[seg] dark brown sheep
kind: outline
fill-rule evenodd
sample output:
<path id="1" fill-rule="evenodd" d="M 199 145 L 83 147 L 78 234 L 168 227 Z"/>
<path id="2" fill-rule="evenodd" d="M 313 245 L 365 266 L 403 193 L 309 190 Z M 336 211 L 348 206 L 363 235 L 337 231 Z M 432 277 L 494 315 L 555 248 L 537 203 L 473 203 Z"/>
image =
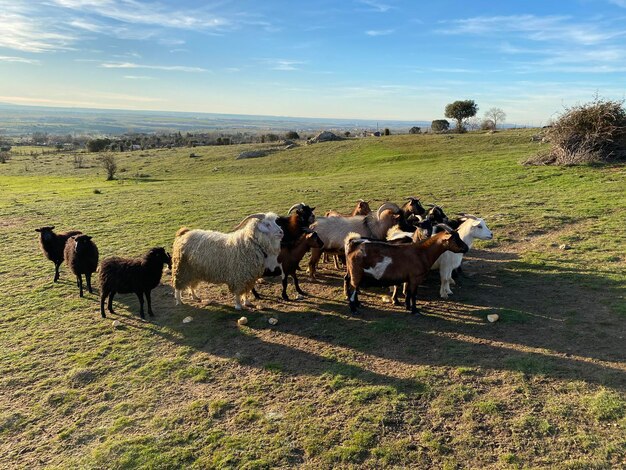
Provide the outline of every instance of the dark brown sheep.
<path id="1" fill-rule="evenodd" d="M 140 316 L 144 320 L 144 294 L 148 304 L 148 315 L 154 316 L 151 301 L 151 290 L 158 286 L 162 277 L 163 265 L 166 264 L 170 270 L 172 266 L 171 256 L 161 246 L 149 250 L 147 254 L 140 258 L 109 257 L 102 261 L 99 270 L 99 278 L 101 293 L 100 305 L 102 318 L 107 318 L 103 307 L 108 296 L 108 309 L 110 313 L 115 313 L 113 309 L 113 298 L 116 293 L 136 293 L 140 303 Z"/>
<path id="2" fill-rule="evenodd" d="M 80 292 L 80 297 L 83 297 L 83 286 L 82 275 L 84 275 L 89 293 L 93 293 L 91 285 L 91 275 L 97 270 L 99 253 L 97 248 L 91 236 L 80 234 L 71 236 L 66 243 L 64 251 L 64 259 L 67 265 L 76 276 L 77 280 L 77 285 Z"/>
<path id="3" fill-rule="evenodd" d="M 54 282 L 57 282 L 59 278 L 59 269 L 64 259 L 64 251 L 67 240 L 72 236 L 81 234 L 83 232 L 77 231 L 70 231 L 63 233 L 57 234 L 53 232 L 54 226 L 45 226 L 34 230 L 40 234 L 39 241 L 40 246 L 45 257 L 55 264 L 55 269 Z"/>

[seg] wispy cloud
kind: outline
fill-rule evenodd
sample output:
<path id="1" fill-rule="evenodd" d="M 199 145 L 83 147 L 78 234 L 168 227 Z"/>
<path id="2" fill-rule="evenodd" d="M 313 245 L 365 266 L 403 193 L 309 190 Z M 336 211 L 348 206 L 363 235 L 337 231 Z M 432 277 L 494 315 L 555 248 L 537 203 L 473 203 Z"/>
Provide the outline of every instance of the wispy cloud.
<path id="1" fill-rule="evenodd" d="M 437 32 L 448 34 L 480 35 L 485 36 L 497 34 L 516 35 L 521 35 L 530 40 L 544 42 L 549 41 L 568 42 L 581 45 L 590 45 L 600 43 L 626 35 L 626 31 L 621 28 L 611 28 L 597 21 L 585 23 L 581 22 L 573 22 L 569 16 L 547 16 L 541 17 L 533 15 L 513 15 L 509 16 L 476 17 L 464 19 L 460 19 L 443 22 L 447 25 Z"/>
<path id="2" fill-rule="evenodd" d="M 379 36 L 389 35 L 394 33 L 396 31 L 392 29 L 387 29 L 385 30 L 367 30 L 365 33 L 366 35 L 374 37 Z"/>
<path id="3" fill-rule="evenodd" d="M 307 62 L 301 61 L 284 59 L 266 58 L 260 61 L 270 66 L 271 70 L 286 71 L 293 71 L 300 70 L 299 66 L 304 64 Z"/>
<path id="4" fill-rule="evenodd" d="M 359 0 L 358 3 L 367 6 L 367 11 L 372 11 L 382 13 L 384 13 L 395 7 L 388 4 L 380 2 L 373 0 Z"/>
<path id="5" fill-rule="evenodd" d="M 207 72 L 208 70 L 200 67 L 196 67 L 176 65 L 160 65 L 140 64 L 129 62 L 106 62 L 100 64 L 100 67 L 107 68 L 132 69 L 147 69 L 169 71 L 192 72 Z"/>
<path id="6" fill-rule="evenodd" d="M 4 11 L 0 12 L 0 47 L 22 51 L 38 53 L 62 50 L 69 50 L 77 38 L 75 34 L 49 25 L 43 18 L 27 15 L 21 5 L 5 4 L 0 2 L 0 6 Z"/>
<path id="7" fill-rule="evenodd" d="M 24 58 L 25 57 L 7 56 L 0 56 L 0 62 L 6 62 L 23 63 L 36 65 L 41 64 L 39 60 Z"/>
<path id="8" fill-rule="evenodd" d="M 626 0 L 609 0 L 609 3 L 616 5 L 622 8 L 626 8 Z"/>
<path id="9" fill-rule="evenodd" d="M 191 30 L 208 30 L 226 28 L 232 24 L 229 20 L 218 15 L 210 13 L 205 9 L 186 10 L 181 8 L 172 8 L 157 2 L 144 3 L 134 0 L 52 0 L 52 3 L 60 7 L 85 13 L 96 14 L 102 17 L 126 23 L 150 25 L 172 28 Z"/>
<path id="10" fill-rule="evenodd" d="M 125 75 L 124 77 L 125 79 L 136 80 L 152 80 L 155 78 L 153 77 L 148 76 L 130 75 Z"/>

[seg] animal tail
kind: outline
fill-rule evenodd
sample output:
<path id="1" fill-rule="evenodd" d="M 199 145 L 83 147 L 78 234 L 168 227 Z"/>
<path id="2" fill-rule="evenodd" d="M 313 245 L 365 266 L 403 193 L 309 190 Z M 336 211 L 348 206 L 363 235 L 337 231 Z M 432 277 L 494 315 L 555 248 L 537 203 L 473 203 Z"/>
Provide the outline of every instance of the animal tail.
<path id="1" fill-rule="evenodd" d="M 181 236 L 190 231 L 190 229 L 186 227 L 181 227 L 177 232 L 176 231 L 175 238 L 177 238 Z"/>
<path id="2" fill-rule="evenodd" d="M 344 247 L 346 256 L 357 246 L 363 241 L 362 236 L 358 233 L 354 232 L 350 232 L 344 239 Z"/>

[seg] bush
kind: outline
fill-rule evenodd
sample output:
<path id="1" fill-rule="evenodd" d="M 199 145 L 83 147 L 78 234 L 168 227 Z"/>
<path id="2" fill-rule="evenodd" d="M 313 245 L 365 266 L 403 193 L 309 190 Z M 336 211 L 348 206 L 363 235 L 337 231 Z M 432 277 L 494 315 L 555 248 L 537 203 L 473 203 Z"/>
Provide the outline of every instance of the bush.
<path id="1" fill-rule="evenodd" d="M 596 97 L 592 102 L 565 109 L 563 113 L 546 132 L 546 139 L 552 146 L 548 153 L 537 155 L 524 163 L 530 164 L 544 164 L 571 165 L 585 163 L 606 162 L 626 159 L 626 112 L 623 106 L 623 101 L 604 100 Z"/>
<path id="2" fill-rule="evenodd" d="M 84 155 L 77 153 L 75 154 L 74 155 L 74 167 L 78 169 L 83 168 Z"/>
<path id="3" fill-rule="evenodd" d="M 0 153 L 0 163 L 4 164 L 5 163 L 9 161 L 11 156 L 9 152 L 3 151 L 1 152 Z"/>
<path id="4" fill-rule="evenodd" d="M 431 128 L 433 132 L 445 132 L 449 130 L 450 124 L 447 120 L 446 120 L 440 119 L 442 120 L 433 120 L 431 124 Z"/>
<path id="5" fill-rule="evenodd" d="M 104 150 L 111 144 L 111 140 L 107 138 L 103 138 L 105 139 L 93 139 L 87 142 L 87 148 L 89 152 L 99 152 Z"/>
<path id="6" fill-rule="evenodd" d="M 104 155 L 99 158 L 100 163 L 107 173 L 107 181 L 113 180 L 117 171 L 117 166 L 116 161 L 114 156 L 110 154 Z"/>
<path id="7" fill-rule="evenodd" d="M 494 121 L 490 119 L 486 119 L 481 122 L 480 127 L 481 130 L 494 130 L 496 129 L 496 125 Z"/>
<path id="8" fill-rule="evenodd" d="M 391 135 L 390 130 L 389 128 L 385 128 L 384 131 L 384 135 L 387 136 Z"/>
<path id="9" fill-rule="evenodd" d="M 285 139 L 292 140 L 296 140 L 300 139 L 300 138 L 299 134 L 295 131 L 290 131 L 286 133 L 285 138 Z"/>
<path id="10" fill-rule="evenodd" d="M 409 130 L 409 134 L 420 134 L 421 132 L 421 128 L 417 126 L 415 126 L 410 129 Z"/>

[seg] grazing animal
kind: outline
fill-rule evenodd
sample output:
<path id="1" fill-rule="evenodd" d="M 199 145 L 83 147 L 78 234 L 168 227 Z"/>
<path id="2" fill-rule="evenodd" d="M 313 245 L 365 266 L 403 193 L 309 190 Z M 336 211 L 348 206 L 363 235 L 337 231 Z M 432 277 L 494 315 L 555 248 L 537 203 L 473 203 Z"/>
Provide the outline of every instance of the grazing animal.
<path id="1" fill-rule="evenodd" d="M 453 293 L 449 286 L 455 284 L 452 275 L 454 270 L 460 268 L 463 258 L 463 253 L 454 253 L 449 251 L 442 254 L 433 265 L 431 269 L 439 269 L 441 283 L 440 286 L 440 297 L 445 299 Z M 470 250 L 475 239 L 486 240 L 492 240 L 493 234 L 483 219 L 472 215 L 464 215 L 465 220 L 461 224 L 457 230 L 459 236 Z"/>
<path id="2" fill-rule="evenodd" d="M 64 251 L 67 240 L 72 236 L 79 235 L 83 232 L 77 231 L 70 231 L 58 234 L 54 233 L 54 226 L 46 226 L 35 229 L 35 231 L 40 233 L 39 242 L 41 248 L 46 258 L 53 262 L 55 266 L 54 283 L 58 282 L 59 276 L 59 269 L 64 260 Z"/>
<path id="3" fill-rule="evenodd" d="M 291 246 L 297 242 L 303 234 L 309 232 L 309 227 L 315 220 L 314 207 L 310 207 L 303 203 L 299 203 L 292 206 L 289 210 L 287 216 L 281 216 L 276 219 L 276 224 L 282 229 L 284 234 L 281 242 L 281 246 Z"/>
<path id="4" fill-rule="evenodd" d="M 72 272 L 76 275 L 77 283 L 81 297 L 83 297 L 83 284 L 82 277 L 84 274 L 89 293 L 93 293 L 91 283 L 91 274 L 97 271 L 99 254 L 97 247 L 93 241 L 91 236 L 81 234 L 71 236 L 65 245 L 64 254 L 64 260 Z"/>
<path id="5" fill-rule="evenodd" d="M 364 215 L 368 215 L 372 212 L 370 207 L 369 202 L 362 199 L 358 199 L 357 203 L 350 216 Z M 339 253 L 333 253 L 334 264 L 336 269 L 340 270 L 340 255 L 342 259 L 344 257 L 342 248 Z M 325 215 L 327 217 L 344 217 L 344 215 L 338 212 L 333 210 L 329 210 Z M 324 252 L 322 261 L 326 263 L 329 261 L 330 252 Z"/>
<path id="6" fill-rule="evenodd" d="M 397 205 L 390 203 L 384 203 L 378 210 L 376 214 L 370 214 L 366 216 L 334 217 L 320 217 L 311 225 L 311 229 L 317 232 L 324 245 L 323 251 L 335 252 L 343 249 L 346 236 L 352 232 L 357 233 L 362 237 L 367 237 L 380 240 L 384 239 L 387 232 L 392 226 L 397 224 L 401 217 L 400 210 Z M 322 249 L 317 248 L 313 248 L 311 252 L 311 257 L 309 261 L 309 272 L 312 278 L 315 278 L 316 268 L 317 263 L 321 257 Z"/>
<path id="7" fill-rule="evenodd" d="M 282 299 L 289 300 L 287 293 L 288 278 L 290 275 L 293 279 L 295 288 L 300 297 L 308 294 L 301 290 L 297 276 L 297 271 L 299 263 L 304 256 L 306 252 L 313 248 L 322 249 L 324 244 L 316 232 L 303 235 L 296 245 L 291 249 L 282 248 L 279 257 L 283 271 L 282 288 Z"/>
<path id="8" fill-rule="evenodd" d="M 230 233 L 223 233 L 215 231 L 181 229 L 177 232 L 172 251 L 172 281 L 175 291 L 176 305 L 180 304 L 182 289 L 190 288 L 194 296 L 194 288 L 202 281 L 216 284 L 226 284 L 234 297 L 235 309 L 242 310 L 241 297 L 252 290 L 256 281 L 263 275 L 265 268 L 265 259 L 272 256 L 277 257 L 280 251 L 280 244 L 284 232 L 276 223 L 278 216 L 272 212 L 264 214 L 254 214 L 247 217 Z"/>
<path id="9" fill-rule="evenodd" d="M 416 304 L 417 288 L 426 276 L 432 265 L 441 254 L 447 250 L 459 253 L 467 252 L 468 248 L 456 232 L 445 226 L 443 231 L 423 241 L 417 241 L 395 244 L 379 241 L 364 240 L 357 234 L 349 234 L 346 238 L 346 250 L 347 272 L 344 278 L 344 289 L 352 314 L 358 314 L 358 292 L 361 287 L 374 286 L 391 286 L 407 283 L 406 308 L 414 314 L 419 313 Z"/>
<path id="10" fill-rule="evenodd" d="M 106 318 L 104 306 L 108 296 L 108 311 L 113 314 L 113 299 L 116 293 L 133 293 L 137 295 L 140 305 L 140 317 L 145 320 L 144 309 L 144 295 L 147 301 L 149 315 L 154 316 L 151 299 L 151 291 L 160 283 L 164 264 L 171 269 L 172 265 L 171 255 L 161 247 L 151 248 L 142 258 L 109 257 L 103 260 L 99 268 L 99 280 L 101 292 L 100 307 L 102 318 Z"/>

